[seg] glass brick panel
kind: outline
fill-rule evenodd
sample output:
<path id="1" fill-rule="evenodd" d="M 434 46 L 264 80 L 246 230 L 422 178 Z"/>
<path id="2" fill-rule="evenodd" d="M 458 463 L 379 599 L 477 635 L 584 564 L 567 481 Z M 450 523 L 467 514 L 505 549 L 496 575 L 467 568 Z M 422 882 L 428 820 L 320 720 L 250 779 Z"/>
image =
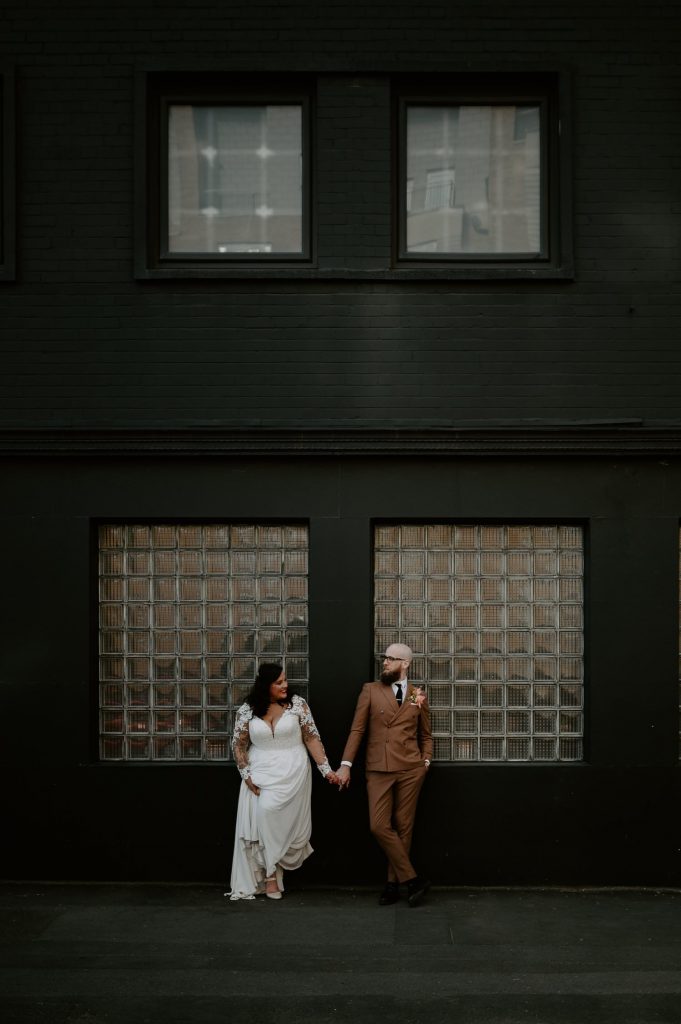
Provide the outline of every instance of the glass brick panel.
<path id="1" fill-rule="evenodd" d="M 174 736 L 164 736 L 154 736 L 152 740 L 152 758 L 155 760 L 177 760 L 177 744 Z"/>
<path id="2" fill-rule="evenodd" d="M 427 679 L 433 681 L 450 679 L 452 670 L 452 662 L 450 658 L 445 658 L 436 657 L 427 659 Z"/>
<path id="3" fill-rule="evenodd" d="M 124 730 L 124 717 L 122 711 L 100 711 L 100 726 L 102 733 L 122 733 Z"/>
<path id="4" fill-rule="evenodd" d="M 488 684 L 484 684 L 480 686 L 480 699 L 482 707 L 491 708 L 500 708 L 504 707 L 504 702 L 506 689 L 504 686 L 497 684 L 492 685 Z"/>
<path id="5" fill-rule="evenodd" d="M 449 708 L 453 706 L 453 689 L 451 685 L 432 685 L 428 687 L 429 703 L 432 709 L 440 707 L 444 707 Z"/>
<path id="6" fill-rule="evenodd" d="M 480 741 L 480 759 L 493 761 L 504 760 L 505 742 L 503 738 L 497 737 L 482 737 Z"/>
<path id="7" fill-rule="evenodd" d="M 486 734 L 490 733 L 495 734 L 503 734 L 505 730 L 505 726 L 504 711 L 498 710 L 485 710 L 481 711 L 480 719 L 481 733 Z"/>
<path id="8" fill-rule="evenodd" d="M 583 758 L 583 529 L 569 525 L 517 525 L 385 524 L 377 527 L 374 536 L 375 592 L 375 649 L 379 654 L 389 643 L 404 642 L 416 653 L 410 674 L 427 686 L 435 731 L 435 760 L 575 761 Z"/>
<path id="9" fill-rule="evenodd" d="M 307 527 L 296 525 L 217 524 L 102 525 L 99 532 L 100 757 L 104 760 L 225 761 L 231 757 L 232 714 L 248 693 L 260 661 L 279 660 L 300 691 L 308 690 Z M 414 617 L 420 622 L 424 614 L 425 582 L 417 576 L 411 594 Z M 409 536 L 420 543 L 412 553 L 423 560 L 423 529 Z M 400 585 L 385 578 L 398 595 Z"/>
<path id="10" fill-rule="evenodd" d="M 100 741 L 101 758 L 107 760 L 123 760 L 125 756 L 125 741 L 123 737 L 110 736 L 102 733 Z"/>
<path id="11" fill-rule="evenodd" d="M 452 731 L 452 711 L 431 710 L 431 726 L 433 734 L 438 735 L 438 734 L 451 735 Z"/>
<path id="12" fill-rule="evenodd" d="M 208 736 L 205 742 L 205 759 L 209 761 L 224 761 L 228 759 L 230 752 L 230 740 L 228 736 L 223 736 L 219 737 L 213 736 Z"/>
<path id="13" fill-rule="evenodd" d="M 452 556 L 449 551 L 427 551 L 427 571 L 430 576 L 444 576 L 451 573 L 451 566 Z M 439 582 L 449 585 L 449 578 Z M 446 599 L 449 595 L 445 593 L 443 596 Z"/>
<path id="14" fill-rule="evenodd" d="M 453 760 L 458 761 L 473 761 L 478 760 L 478 740 L 475 738 L 466 738 L 456 737 L 453 741 L 452 745 L 453 753 Z"/>
<path id="15" fill-rule="evenodd" d="M 100 687 L 100 707 L 122 707 L 124 700 L 124 688 L 122 684 L 102 684 Z"/>
<path id="16" fill-rule="evenodd" d="M 452 739 L 437 736 L 433 738 L 434 760 L 444 761 L 448 761 L 452 760 Z"/>
<path id="17" fill-rule="evenodd" d="M 516 760 L 521 761 L 527 761 L 531 759 L 531 741 L 525 738 L 509 737 L 507 740 L 507 759 L 510 761 Z"/>

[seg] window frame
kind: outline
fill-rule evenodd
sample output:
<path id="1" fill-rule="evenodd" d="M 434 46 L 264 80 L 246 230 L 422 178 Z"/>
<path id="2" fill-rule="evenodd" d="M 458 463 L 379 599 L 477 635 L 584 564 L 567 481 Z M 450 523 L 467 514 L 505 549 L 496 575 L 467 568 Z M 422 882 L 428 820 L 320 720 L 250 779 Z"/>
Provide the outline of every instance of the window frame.
<path id="1" fill-rule="evenodd" d="M 231 748 L 233 720 L 255 677 L 255 673 L 244 679 L 210 677 L 202 671 L 200 679 L 176 674 L 168 679 L 156 677 L 151 666 L 148 679 L 129 677 L 127 666 L 120 680 L 102 677 L 101 664 L 107 658 L 136 659 L 138 653 L 152 661 L 156 657 L 179 660 L 184 655 L 178 644 L 173 653 L 156 652 L 150 646 L 148 654 L 127 650 L 121 653 L 105 650 L 102 641 L 108 632 L 120 630 L 128 636 L 136 632 L 149 632 L 151 640 L 154 631 L 174 633 L 179 639 L 183 631 L 229 634 L 230 652 L 213 655 L 207 651 L 195 657 L 253 660 L 257 665 L 265 661 L 278 661 L 289 673 L 296 660 L 305 661 L 307 673 L 305 680 L 295 675 L 290 679 L 297 691 L 307 699 L 310 682 L 310 599 L 309 594 L 310 520 L 297 516 L 245 517 L 159 517 L 130 516 L 91 519 L 91 613 L 90 758 L 92 764 L 122 768 L 172 766 L 234 766 Z M 170 600 L 153 596 L 153 581 L 161 579 L 219 580 L 225 575 L 230 582 L 241 579 L 296 578 L 305 576 L 305 597 L 255 598 L 258 608 L 305 604 L 306 620 L 300 633 L 305 637 L 305 651 L 287 650 L 287 637 L 298 633 L 296 627 L 282 623 L 279 627 L 265 623 L 217 625 L 183 625 L 138 627 L 129 623 L 113 626 L 102 622 L 102 609 L 119 603 L 127 610 L 132 605 L 161 605 L 213 607 L 232 607 L 253 603 L 248 599 L 229 597 L 226 601 L 177 597 Z M 183 574 L 179 567 L 168 575 L 154 571 L 139 574 L 126 571 L 110 573 L 102 570 L 102 555 L 113 550 L 120 550 L 126 556 L 131 552 L 148 551 L 152 553 L 191 551 L 254 551 L 261 554 L 270 551 L 305 551 L 307 567 L 304 572 L 286 572 L 283 565 L 280 573 L 256 569 L 255 573 L 221 572 Z M 135 710 L 148 712 L 150 726 L 136 735 L 149 741 L 149 753 L 143 756 L 129 756 L 128 739 L 137 737 L 125 727 L 126 716 L 131 706 L 123 696 L 121 704 L 102 701 L 102 688 L 118 683 L 124 687 L 149 686 L 150 699 Z M 154 529 L 191 530 L 217 527 L 230 530 L 229 548 L 205 544 L 182 546 L 151 543 L 138 545 L 129 541 L 130 530 L 148 530 L 152 538 Z M 152 699 L 154 687 L 161 685 L 195 685 L 203 688 L 224 683 L 231 688 L 232 700 L 226 705 L 210 705 L 202 698 L 200 705 L 182 705 L 179 700 L 162 706 Z M 180 719 L 183 709 L 192 712 L 226 711 L 231 723 L 226 733 L 220 729 L 219 736 L 227 736 L 227 757 L 206 756 L 204 742 L 212 737 L 211 731 L 203 727 L 198 732 L 180 729 Z M 232 530 L 245 527 L 253 530 L 258 538 L 261 529 L 304 530 L 305 545 L 256 543 L 254 547 L 233 545 Z M 282 648 L 279 653 L 256 649 L 242 652 L 231 649 L 232 641 L 239 629 L 263 634 L 272 629 L 282 631 Z M 153 756 L 153 741 L 159 737 L 176 737 L 178 742 L 174 756 Z M 153 728 L 154 716 L 159 708 L 177 714 L 175 730 L 159 731 Z M 120 600 L 103 596 L 102 581 L 120 578 L 126 582 L 126 593 Z M 201 739 L 203 756 L 179 756 L 179 742 L 185 736 Z M 150 579 L 150 599 L 130 597 L 127 584 L 132 579 Z M 119 736 L 123 739 L 124 756 L 105 756 L 102 747 L 107 738 Z M 103 729 L 103 715 L 119 709 L 122 723 L 120 731 Z M 118 530 L 127 535 L 121 544 L 110 545 L 101 542 L 104 530 Z M 244 692 L 235 702 L 234 695 L 238 688 Z"/>
<path id="2" fill-rule="evenodd" d="M 501 733 L 490 733 L 488 738 L 503 737 L 504 753 L 501 757 L 481 756 L 480 746 L 476 757 L 440 757 L 435 743 L 434 760 L 449 767 L 523 767 L 528 768 L 581 767 L 590 761 L 589 667 L 588 615 L 589 541 L 588 522 L 574 518 L 487 518 L 407 517 L 400 519 L 380 517 L 371 519 L 373 569 L 372 574 L 372 663 L 376 672 L 381 672 L 381 653 L 389 642 L 404 642 L 413 647 L 413 672 L 410 676 L 415 685 L 423 685 L 429 695 L 434 687 L 449 686 L 455 696 L 457 686 L 474 686 L 499 685 L 504 687 L 503 705 L 475 705 L 474 710 L 504 710 L 504 717 L 507 711 L 522 711 L 526 706 L 506 704 L 507 689 L 515 685 L 531 687 L 533 698 L 536 685 L 579 685 L 580 702 L 574 705 L 537 705 L 533 699 L 527 710 L 532 724 L 528 732 L 516 733 L 508 728 L 506 718 Z M 431 548 L 401 543 L 381 547 L 377 542 L 381 530 L 427 529 L 440 527 L 456 530 L 556 529 L 559 533 L 555 551 L 578 550 L 581 558 L 581 571 L 575 575 L 558 571 L 555 575 L 506 573 L 501 575 L 506 581 L 519 578 L 535 580 L 547 578 L 580 580 L 581 597 L 578 602 L 561 600 L 559 592 L 555 600 L 547 602 L 556 606 L 578 604 L 581 609 L 581 626 L 532 624 L 528 626 L 507 623 L 502 626 L 473 626 L 452 624 L 444 627 L 444 633 L 470 630 L 483 636 L 486 631 L 503 631 L 507 637 L 516 631 L 531 633 L 534 648 L 534 636 L 543 630 L 556 632 L 558 645 L 554 654 L 532 650 L 523 656 L 532 661 L 532 675 L 526 679 L 485 680 L 481 675 L 475 679 L 460 678 L 434 679 L 423 678 L 419 664 L 427 662 L 429 658 L 485 658 L 485 652 L 480 648 L 477 653 L 464 654 L 452 649 L 446 652 L 420 652 L 410 643 L 409 632 L 426 632 L 432 627 L 406 624 L 399 621 L 397 625 L 377 622 L 380 605 L 393 604 L 393 598 L 382 599 L 377 596 L 377 582 L 382 579 L 393 579 L 402 582 L 405 578 L 436 579 L 439 574 L 433 574 L 426 566 L 422 574 L 403 572 L 402 563 L 394 576 L 379 571 L 376 555 L 380 551 L 397 550 L 400 554 L 411 551 L 447 551 L 455 555 L 458 548 L 435 546 Z M 579 679 L 560 678 L 560 668 L 554 680 L 538 680 L 534 674 L 534 664 L 543 657 L 577 659 L 582 665 Z M 544 738 L 544 733 L 534 728 L 534 714 L 538 711 L 550 711 L 558 713 L 557 731 L 550 735 L 555 739 L 558 756 L 551 758 L 535 756 L 534 742 Z M 443 709 L 452 712 L 452 728 L 447 736 L 453 752 L 457 738 L 474 738 L 476 743 L 484 738 L 481 730 L 458 737 L 454 724 L 454 712 L 469 709 L 453 701 Z M 528 757 L 508 756 L 507 742 L 527 735 L 532 753 Z M 580 636 L 582 653 L 561 652 L 559 636 L 561 632 Z M 560 713 L 579 713 L 581 719 L 579 732 L 561 732 L 559 725 Z M 580 532 L 581 544 L 575 548 L 560 546 L 560 529 L 575 529 Z M 560 755 L 560 742 L 562 737 L 579 740 L 581 754 L 577 757 Z M 458 575 L 452 561 L 452 571 L 444 574 L 455 584 L 457 580 L 495 578 L 482 572 Z M 421 599 L 401 596 L 397 600 L 398 612 L 412 601 L 428 606 L 441 603 L 425 596 Z M 478 554 L 497 549 L 478 543 L 472 548 L 464 545 L 459 549 L 463 554 L 471 550 Z M 453 590 L 450 597 L 441 600 L 454 610 L 459 603 Z M 485 602 L 481 596 L 471 603 L 479 609 L 496 602 Z M 534 607 L 544 607 L 546 599 L 532 597 L 529 602 Z M 507 650 L 502 656 L 510 667 L 516 654 Z M 538 549 L 533 545 L 514 549 L 541 553 L 547 546 Z M 506 611 L 516 603 L 506 596 L 501 602 Z M 431 715 L 441 709 L 439 704 L 431 702 Z M 380 633 L 385 633 L 383 643 L 379 642 Z M 437 624 L 433 631 L 440 632 Z"/>
<path id="3" fill-rule="evenodd" d="M 135 98 L 135 141 L 134 276 L 136 280 L 210 279 L 353 280 L 386 282 L 532 280 L 574 280 L 573 254 L 570 73 L 541 70 L 501 71 L 496 68 L 461 74 L 450 67 L 437 72 L 379 73 L 372 75 L 378 95 L 384 86 L 389 90 L 385 127 L 390 133 L 390 150 L 379 155 L 391 164 L 383 198 L 377 201 L 372 215 L 381 227 L 381 248 L 349 254 L 346 250 L 347 238 L 334 241 L 332 226 L 348 207 L 335 179 L 327 180 L 329 154 L 316 153 L 317 136 L 323 137 L 338 110 L 328 110 L 325 90 L 319 87 L 326 77 L 340 77 L 332 72 L 280 72 L 257 75 L 224 71 L 214 65 L 200 70 L 169 68 L 165 65 L 137 72 Z M 546 199 L 548 240 L 546 254 L 539 258 L 457 255 L 400 252 L 400 237 L 405 234 L 406 212 L 400 215 L 405 165 L 400 163 L 400 111 L 403 101 L 454 103 L 464 100 L 508 104 L 524 96 L 546 101 L 548 192 Z M 303 107 L 303 250 L 302 254 L 260 253 L 187 254 L 162 252 L 160 232 L 163 197 L 167 195 L 167 168 L 162 176 L 162 103 L 172 103 L 301 103 Z M 351 148 L 346 176 L 348 196 L 363 179 L 361 152 Z M 344 71 L 341 75 L 350 89 L 354 76 Z M 343 144 L 357 145 L 352 131 Z M 355 224 L 358 213 L 355 209 L 347 223 Z M 339 144 L 340 136 L 331 135 L 331 145 Z M 320 185 L 334 197 L 331 203 Z"/>
<path id="4" fill-rule="evenodd" d="M 313 261 L 313 223 L 312 108 L 313 94 L 309 79 L 299 76 L 260 76 L 253 86 L 244 78 L 211 72 L 183 73 L 150 72 L 139 75 L 137 82 L 137 139 L 135 272 L 137 277 L 199 277 L 230 276 L 232 272 L 309 267 Z M 265 252 L 251 253 L 170 252 L 168 245 L 168 115 L 172 105 L 211 106 L 300 106 L 302 135 L 302 200 L 301 223 L 302 250 L 298 253 Z"/>
<path id="5" fill-rule="evenodd" d="M 500 278 L 573 277 L 571 196 L 570 192 L 567 79 L 563 74 L 495 75 L 477 73 L 472 75 L 405 76 L 393 79 L 394 141 L 394 207 L 393 266 L 396 270 L 431 271 L 434 276 Z M 411 252 L 407 250 L 407 111 L 412 106 L 450 107 L 461 106 L 503 106 L 536 104 L 540 110 L 540 250 L 539 255 L 520 253 L 461 253 Z"/>

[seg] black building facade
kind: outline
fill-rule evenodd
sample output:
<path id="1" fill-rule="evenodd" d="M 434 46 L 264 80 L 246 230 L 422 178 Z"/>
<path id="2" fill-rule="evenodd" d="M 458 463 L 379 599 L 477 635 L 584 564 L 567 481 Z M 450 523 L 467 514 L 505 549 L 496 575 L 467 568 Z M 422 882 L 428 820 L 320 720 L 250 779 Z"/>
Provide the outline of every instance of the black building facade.
<path id="1" fill-rule="evenodd" d="M 9 878 L 214 881 L 228 876 L 239 777 L 229 756 L 232 720 L 259 662 L 277 659 L 310 702 L 332 762 L 339 758 L 358 692 L 388 642 L 406 641 L 415 651 L 413 673 L 429 690 L 436 756 L 421 801 L 415 855 L 438 884 L 680 884 L 679 618 L 681 227 L 681 26 L 675 2 L 643 6 L 513 3 L 203 3 L 48 4 L 9 1 L 2 38 L 2 447 L 4 564 L 2 723 L 8 829 L 2 874 Z M 364 789 L 358 778 L 347 795 L 314 785 L 314 855 L 301 871 L 300 883 L 374 884 L 382 869 L 367 828 Z"/>

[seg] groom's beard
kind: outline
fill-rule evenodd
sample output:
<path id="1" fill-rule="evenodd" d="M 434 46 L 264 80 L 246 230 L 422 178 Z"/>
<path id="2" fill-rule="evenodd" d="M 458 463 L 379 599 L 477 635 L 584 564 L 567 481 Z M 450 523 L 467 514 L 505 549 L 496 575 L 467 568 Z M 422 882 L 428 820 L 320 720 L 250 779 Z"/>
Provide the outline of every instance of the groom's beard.
<path id="1" fill-rule="evenodd" d="M 399 680 L 401 671 L 397 670 L 386 671 L 381 672 L 380 681 L 386 685 L 391 685 Z"/>

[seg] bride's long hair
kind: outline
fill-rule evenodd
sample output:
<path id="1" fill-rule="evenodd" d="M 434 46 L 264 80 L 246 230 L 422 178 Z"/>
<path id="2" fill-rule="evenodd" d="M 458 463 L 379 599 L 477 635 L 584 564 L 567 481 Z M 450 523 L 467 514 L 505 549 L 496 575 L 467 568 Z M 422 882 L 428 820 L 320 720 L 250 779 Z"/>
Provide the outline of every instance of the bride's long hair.
<path id="1" fill-rule="evenodd" d="M 261 718 L 267 713 L 270 703 L 270 687 L 282 674 L 283 666 L 275 663 L 262 663 L 258 669 L 255 681 L 246 699 L 247 703 L 251 706 L 254 716 Z M 287 697 L 280 703 L 285 707 L 291 706 L 292 691 L 289 686 Z"/>

